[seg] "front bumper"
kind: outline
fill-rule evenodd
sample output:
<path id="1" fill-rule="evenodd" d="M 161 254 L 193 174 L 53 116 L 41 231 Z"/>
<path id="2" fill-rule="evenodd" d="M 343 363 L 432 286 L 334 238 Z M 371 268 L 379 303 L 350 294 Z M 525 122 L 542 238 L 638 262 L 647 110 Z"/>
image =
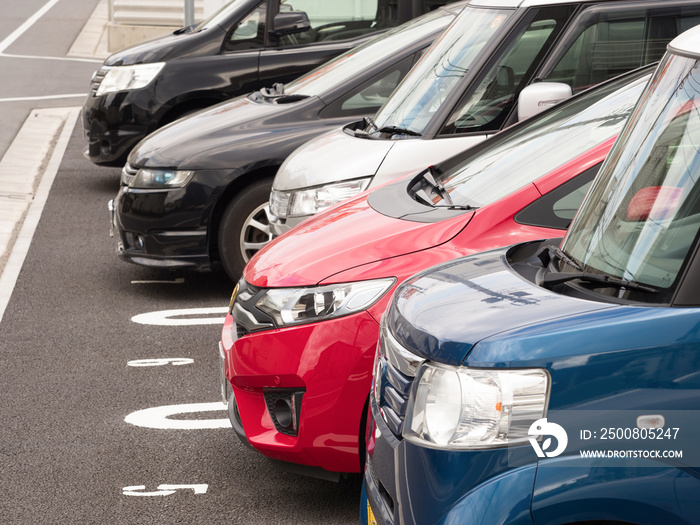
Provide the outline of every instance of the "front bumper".
<path id="1" fill-rule="evenodd" d="M 371 383 L 372 365 L 380 326 L 367 311 L 345 317 L 309 324 L 237 335 L 232 315 L 228 315 L 222 333 L 225 375 L 231 385 L 247 440 L 257 450 L 270 459 L 322 469 L 332 472 L 360 472 L 359 442 L 367 396 Z M 282 432 L 271 414 L 269 398 L 277 392 L 301 392 L 297 435 Z"/>
<path id="2" fill-rule="evenodd" d="M 372 399 L 368 429 L 367 458 L 364 475 L 363 498 L 360 508 L 361 522 L 367 524 L 372 514 L 378 524 L 506 523 L 516 525 L 533 525 L 530 508 L 537 464 L 526 459 L 532 455 L 532 449 L 522 449 L 522 457 L 511 449 L 498 449 L 467 451 L 447 451 L 418 446 L 393 435 L 380 415 L 376 404 Z M 514 462 L 522 466 L 511 467 Z"/>
<path id="3" fill-rule="evenodd" d="M 211 171 L 199 171 L 188 185 L 182 188 L 158 189 L 136 189 L 122 185 L 112 205 L 111 218 L 111 227 L 117 239 L 117 254 L 124 261 L 144 266 L 173 269 L 182 268 L 204 271 L 211 269 L 214 262 L 211 251 L 212 244 L 210 227 L 215 209 L 221 195 L 233 176 L 231 171 Z"/>
<path id="4" fill-rule="evenodd" d="M 156 114 L 160 108 L 155 107 L 147 90 L 134 90 L 98 96 L 89 94 L 83 108 L 82 119 L 84 134 L 87 144 L 83 155 L 89 160 L 98 165 L 122 167 L 130 151 L 136 144 L 157 127 L 157 119 Z"/>

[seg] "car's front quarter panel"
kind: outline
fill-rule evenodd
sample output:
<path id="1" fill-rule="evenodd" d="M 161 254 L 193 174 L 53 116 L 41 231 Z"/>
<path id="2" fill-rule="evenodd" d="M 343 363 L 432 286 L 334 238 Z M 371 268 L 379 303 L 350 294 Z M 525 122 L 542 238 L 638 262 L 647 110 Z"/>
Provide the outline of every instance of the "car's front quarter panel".
<path id="1" fill-rule="evenodd" d="M 643 525 L 655 525 L 664 523 L 682 525 L 697 523 L 700 512 L 700 480 L 697 474 L 681 469 L 657 463 L 642 464 L 638 461 L 638 466 L 605 466 L 604 460 L 599 461 L 599 465 L 591 466 L 591 460 L 583 460 L 575 455 L 548 459 L 539 463 L 536 480 L 532 492 L 532 515 L 536 525 L 551 525 L 560 524 L 564 515 L 567 522 L 619 522 Z"/>

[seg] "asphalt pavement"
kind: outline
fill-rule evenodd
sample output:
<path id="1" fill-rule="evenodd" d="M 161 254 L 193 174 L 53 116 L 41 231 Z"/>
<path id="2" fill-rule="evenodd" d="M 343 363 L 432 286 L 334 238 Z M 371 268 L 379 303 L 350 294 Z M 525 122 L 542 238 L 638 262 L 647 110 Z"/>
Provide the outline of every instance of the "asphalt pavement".
<path id="1" fill-rule="evenodd" d="M 0 170 L 0 202 L 18 194 L 17 186 L 29 191 L 25 210 L 14 229 L 14 239 L 1 254 L 8 261 L 22 251 L 21 263 L 6 264 L 0 278 L 0 296 L 6 295 L 4 315 L 0 307 L 0 518 L 2 524 L 87 523 L 144 524 L 291 523 L 356 523 L 359 515 L 360 480 L 356 475 L 337 484 L 281 472 L 255 451 L 243 446 L 234 436 L 219 398 L 217 344 L 232 285 L 221 271 L 205 274 L 159 271 L 126 264 L 116 259 L 114 239 L 110 238 L 106 203 L 117 193 L 120 169 L 96 167 L 83 157 L 84 140 L 78 113 L 83 99 L 72 95 L 87 92 L 88 78 L 100 61 L 63 61 L 98 3 L 94 0 L 58 0 L 25 32 L 3 50 L 7 37 L 48 2 L 28 0 L 10 8 L 0 24 L 0 66 L 17 60 L 24 72 L 0 82 L 0 155 L 5 162 L 23 157 L 33 169 L 8 169 L 6 177 L 27 175 L 12 189 Z M 28 148 L 15 141 L 32 119 L 53 118 L 53 123 L 29 131 Z M 139 323 L 136 315 L 166 311 L 158 325 L 158 313 Z"/>

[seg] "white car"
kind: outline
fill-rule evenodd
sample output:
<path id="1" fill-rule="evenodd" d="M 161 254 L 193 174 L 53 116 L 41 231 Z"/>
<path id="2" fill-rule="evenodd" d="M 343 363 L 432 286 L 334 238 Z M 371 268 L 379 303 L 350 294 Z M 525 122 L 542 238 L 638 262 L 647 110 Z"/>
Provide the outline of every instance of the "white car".
<path id="1" fill-rule="evenodd" d="M 365 119 L 315 138 L 298 149 L 282 164 L 275 177 L 270 198 L 271 228 L 274 235 L 280 235 L 310 216 L 366 189 L 423 169 L 477 144 L 492 134 L 569 96 L 622 73 L 659 60 L 671 40 L 686 29 L 700 23 L 700 1 L 680 0 L 644 0 L 632 3 L 618 0 L 595 0 L 575 2 L 560 0 L 473 0 L 414 67 L 373 119 Z"/>

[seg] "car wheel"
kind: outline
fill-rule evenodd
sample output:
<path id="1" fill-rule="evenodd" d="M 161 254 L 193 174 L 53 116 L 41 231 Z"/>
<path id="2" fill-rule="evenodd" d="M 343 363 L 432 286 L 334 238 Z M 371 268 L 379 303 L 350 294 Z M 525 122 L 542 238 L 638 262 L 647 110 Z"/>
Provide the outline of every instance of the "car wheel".
<path id="1" fill-rule="evenodd" d="M 229 276 L 234 282 L 238 280 L 246 263 L 255 253 L 272 240 L 269 217 L 269 197 L 272 185 L 272 179 L 264 179 L 256 182 L 246 187 L 235 196 L 228 205 L 222 217 L 218 236 L 219 254 L 225 270 Z"/>

